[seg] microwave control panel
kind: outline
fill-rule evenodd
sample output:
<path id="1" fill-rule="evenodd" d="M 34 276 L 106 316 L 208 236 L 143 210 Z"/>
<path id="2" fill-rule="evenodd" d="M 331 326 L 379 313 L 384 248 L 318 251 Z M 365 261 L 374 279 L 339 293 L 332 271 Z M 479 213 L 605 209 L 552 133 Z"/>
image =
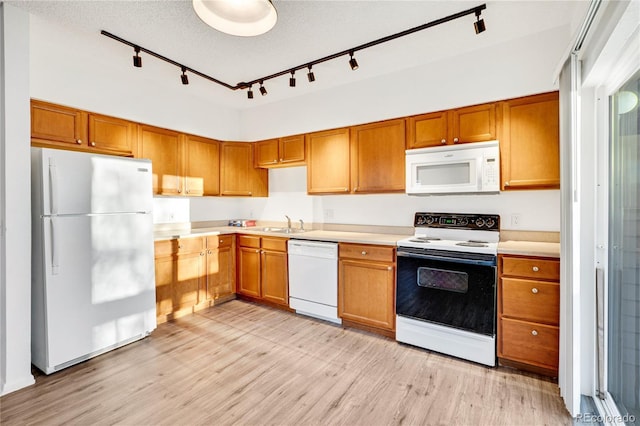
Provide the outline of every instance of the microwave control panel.
<path id="1" fill-rule="evenodd" d="M 486 230 L 495 231 L 499 231 L 500 227 L 500 216 L 488 214 L 459 214 L 437 213 L 422 213 L 420 212 L 415 214 L 414 225 L 416 227 L 446 228 L 453 229 Z"/>
<path id="2" fill-rule="evenodd" d="M 494 189 L 498 192 L 500 183 L 499 180 L 499 163 L 498 158 L 493 156 L 483 158 L 482 177 L 482 189 L 485 190 Z"/>

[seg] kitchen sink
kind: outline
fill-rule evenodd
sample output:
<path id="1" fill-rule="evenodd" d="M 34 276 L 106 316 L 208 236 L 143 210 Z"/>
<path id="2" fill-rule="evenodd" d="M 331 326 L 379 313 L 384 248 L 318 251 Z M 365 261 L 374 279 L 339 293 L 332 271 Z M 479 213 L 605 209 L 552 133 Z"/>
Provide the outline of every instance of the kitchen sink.
<path id="1" fill-rule="evenodd" d="M 264 228 L 259 228 L 257 229 L 263 232 L 271 232 L 287 234 L 298 233 L 305 232 L 305 230 L 298 229 L 294 228 L 287 228 L 267 227 L 262 227 Z"/>

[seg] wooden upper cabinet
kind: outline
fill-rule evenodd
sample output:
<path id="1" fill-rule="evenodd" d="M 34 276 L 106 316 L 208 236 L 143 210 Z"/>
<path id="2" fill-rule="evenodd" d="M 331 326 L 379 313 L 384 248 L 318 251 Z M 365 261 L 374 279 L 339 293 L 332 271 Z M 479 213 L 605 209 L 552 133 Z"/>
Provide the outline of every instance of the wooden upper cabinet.
<path id="1" fill-rule="evenodd" d="M 107 151 L 116 154 L 129 155 L 133 155 L 136 125 L 132 122 L 116 118 L 90 113 L 88 116 L 88 142 L 90 147 L 103 151 Z"/>
<path id="2" fill-rule="evenodd" d="M 304 165 L 305 159 L 305 135 L 295 135 L 277 139 L 273 139 L 256 142 L 255 147 L 255 166 L 263 168 L 282 167 Z"/>
<path id="3" fill-rule="evenodd" d="M 140 158 L 147 158 L 152 161 L 153 179 L 153 190 L 154 194 L 178 195 L 183 193 L 181 158 L 181 138 L 179 133 L 168 130 L 143 125 L 139 126 L 138 145 L 138 153 Z"/>
<path id="4" fill-rule="evenodd" d="M 36 100 L 31 100 L 31 141 L 34 146 L 40 146 L 96 152 L 127 156 L 132 156 L 135 144 L 135 123 L 120 119 L 92 113 Z"/>
<path id="5" fill-rule="evenodd" d="M 405 188 L 405 119 L 397 119 L 366 125 L 351 127 L 351 167 L 352 187 L 354 193 L 391 192 L 402 192 Z"/>
<path id="6" fill-rule="evenodd" d="M 192 196 L 214 196 L 220 194 L 220 143 L 214 140 L 188 135 L 185 137 L 184 152 L 184 167 L 185 173 L 184 177 L 185 195 Z"/>
<path id="7" fill-rule="evenodd" d="M 498 123 L 498 113 L 496 103 L 484 104 L 450 110 L 424 114 L 407 118 L 407 131 L 406 148 L 410 149 L 451 144 L 489 141 L 497 139 Z"/>
<path id="8" fill-rule="evenodd" d="M 306 134 L 307 156 L 307 189 L 309 194 L 336 193 L 348 193 L 350 189 L 350 149 L 349 128 L 344 128 L 333 130 Z"/>
<path id="9" fill-rule="evenodd" d="M 253 143 L 231 142 L 221 143 L 220 160 L 220 194 L 231 196 L 245 196 L 264 197 L 268 196 L 268 171 L 263 169 L 254 168 L 253 153 Z"/>
<path id="10" fill-rule="evenodd" d="M 75 146 L 86 145 L 87 134 L 84 114 L 80 111 L 75 109 L 35 100 L 31 100 L 31 139 L 33 144 L 38 146 L 55 144 L 62 145 L 70 145 Z"/>
<path id="11" fill-rule="evenodd" d="M 552 188 L 559 188 L 560 183 L 559 140 L 559 99 L 558 92 L 542 94 L 514 99 L 503 102 L 503 134 L 500 141 L 501 149 L 501 162 L 502 190 L 517 189 Z"/>

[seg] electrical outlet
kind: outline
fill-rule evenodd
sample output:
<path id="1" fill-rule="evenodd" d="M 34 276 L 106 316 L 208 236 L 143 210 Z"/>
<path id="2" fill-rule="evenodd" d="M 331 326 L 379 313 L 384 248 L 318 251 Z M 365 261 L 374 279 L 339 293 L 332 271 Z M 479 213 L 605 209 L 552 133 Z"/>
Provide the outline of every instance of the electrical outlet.
<path id="1" fill-rule="evenodd" d="M 334 210 L 332 209 L 326 209 L 325 208 L 324 213 L 325 220 L 328 220 L 333 219 L 334 215 Z"/>
<path id="2" fill-rule="evenodd" d="M 521 214 L 512 214 L 511 217 L 511 225 L 515 227 L 516 227 L 520 226 L 522 218 L 521 219 Z"/>

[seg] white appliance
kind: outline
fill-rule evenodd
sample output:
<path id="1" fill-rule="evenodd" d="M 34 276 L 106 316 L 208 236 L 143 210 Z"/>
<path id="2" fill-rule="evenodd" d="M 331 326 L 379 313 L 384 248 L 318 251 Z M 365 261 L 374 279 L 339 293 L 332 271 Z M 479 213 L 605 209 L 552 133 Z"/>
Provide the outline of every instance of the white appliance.
<path id="1" fill-rule="evenodd" d="M 488 141 L 490 142 L 473 143 L 406 150 L 406 193 L 410 195 L 420 195 L 462 193 L 498 193 L 500 188 L 500 168 L 499 145 L 498 141 Z"/>
<path id="2" fill-rule="evenodd" d="M 396 289 L 396 340 L 406 343 L 491 366 L 496 365 L 496 293 L 497 271 L 497 246 L 499 239 L 499 215 L 429 213 L 415 213 L 415 233 L 413 237 L 398 241 Z"/>
<path id="3" fill-rule="evenodd" d="M 78 152 L 38 148 L 32 149 L 32 363 L 45 373 L 49 374 L 146 336 L 156 328 L 152 206 L 152 170 L 150 161 Z"/>
<path id="4" fill-rule="evenodd" d="M 338 268 L 338 243 L 298 240 L 288 240 L 289 284 L 289 304 L 297 313 L 318 318 L 338 324 L 342 323 L 337 311 L 338 290 L 337 286 Z"/>

